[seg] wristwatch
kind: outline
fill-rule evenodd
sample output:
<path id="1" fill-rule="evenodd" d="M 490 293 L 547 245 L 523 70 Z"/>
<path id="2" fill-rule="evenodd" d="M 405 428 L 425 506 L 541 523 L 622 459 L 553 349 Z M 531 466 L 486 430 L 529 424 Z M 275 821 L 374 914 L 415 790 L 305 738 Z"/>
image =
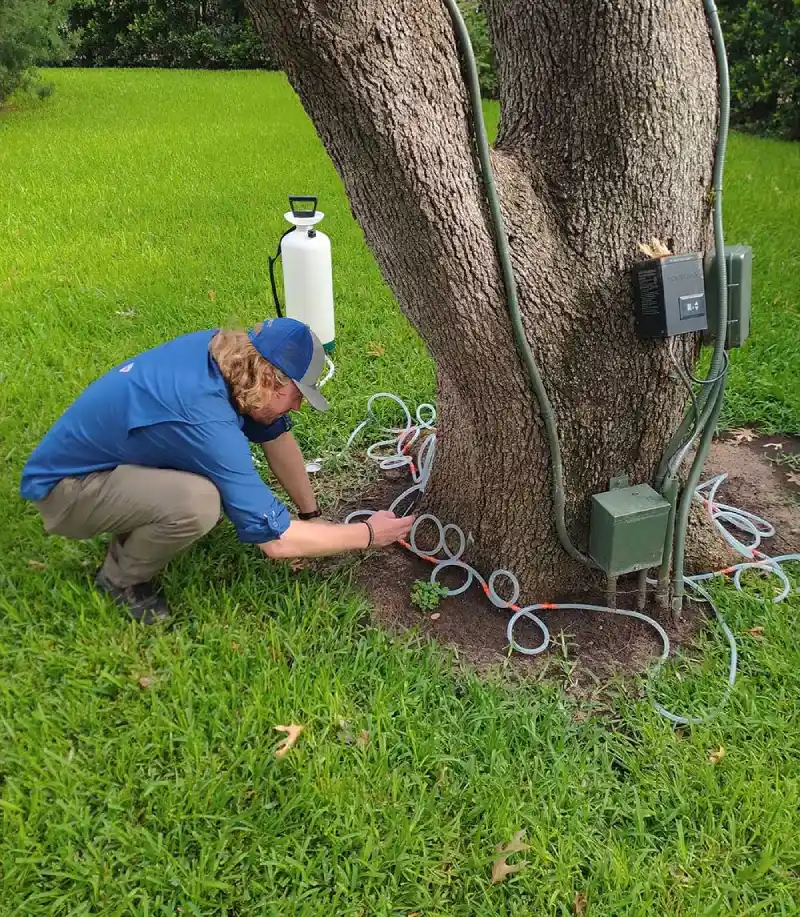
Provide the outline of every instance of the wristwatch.
<path id="1" fill-rule="evenodd" d="M 298 517 L 300 520 L 307 521 L 312 519 L 321 517 L 322 513 L 320 509 L 318 508 L 310 512 L 299 512 Z"/>

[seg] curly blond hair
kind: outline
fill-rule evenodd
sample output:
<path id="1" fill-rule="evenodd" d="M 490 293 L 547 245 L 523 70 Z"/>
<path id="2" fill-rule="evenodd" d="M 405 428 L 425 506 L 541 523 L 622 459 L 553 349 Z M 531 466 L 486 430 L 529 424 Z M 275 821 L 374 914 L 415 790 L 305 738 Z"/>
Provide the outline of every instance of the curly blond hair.
<path id="1" fill-rule="evenodd" d="M 289 380 L 283 373 L 261 356 L 250 340 L 247 332 L 240 330 L 219 330 L 210 341 L 209 350 L 231 390 L 232 396 L 238 410 L 244 414 L 252 414 L 261 410 L 267 405 L 274 391 L 278 386 L 286 384 Z M 261 327 L 260 323 L 252 329 L 257 333 Z"/>

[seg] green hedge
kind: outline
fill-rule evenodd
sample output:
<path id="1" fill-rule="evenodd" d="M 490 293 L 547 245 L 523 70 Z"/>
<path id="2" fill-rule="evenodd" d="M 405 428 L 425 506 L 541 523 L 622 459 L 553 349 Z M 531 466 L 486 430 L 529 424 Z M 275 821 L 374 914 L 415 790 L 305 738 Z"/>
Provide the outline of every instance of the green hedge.
<path id="1" fill-rule="evenodd" d="M 752 132 L 777 135 L 792 140 L 800 139 L 800 0 L 717 0 L 727 47 L 730 68 L 732 101 L 731 119 L 734 126 Z"/>
<path id="2" fill-rule="evenodd" d="M 486 16 L 482 7 L 481 0 L 458 0 L 458 4 L 468 30 L 476 60 L 482 95 L 486 98 L 497 98 L 497 79 L 494 67 L 492 45 Z"/>
<path id="3" fill-rule="evenodd" d="M 243 0 L 210 0 L 204 3 L 194 0 L 91 0 L 74 0 L 69 17 L 69 28 L 79 41 L 73 64 L 80 66 L 136 66 L 206 68 L 240 68 L 255 67 L 271 69 L 272 64 L 252 25 Z M 496 78 L 492 63 L 491 45 L 486 20 L 479 0 L 459 0 L 475 48 L 483 93 L 488 97 L 496 96 Z"/>
<path id="4" fill-rule="evenodd" d="M 140 66 L 174 68 L 271 68 L 271 63 L 245 9 L 243 0 L 114 0 L 77 0 L 70 11 L 69 26 L 79 37 L 73 64 L 80 66 Z"/>

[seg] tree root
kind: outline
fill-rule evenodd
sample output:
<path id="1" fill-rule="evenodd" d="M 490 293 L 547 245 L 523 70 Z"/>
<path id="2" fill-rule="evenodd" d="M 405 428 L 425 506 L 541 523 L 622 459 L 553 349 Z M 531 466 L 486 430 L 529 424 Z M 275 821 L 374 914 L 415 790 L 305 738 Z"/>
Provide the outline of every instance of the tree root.
<path id="1" fill-rule="evenodd" d="M 721 570 L 744 560 L 727 543 L 720 535 L 708 514 L 698 503 L 693 502 L 690 511 L 686 548 L 685 572 L 691 575 Z"/>

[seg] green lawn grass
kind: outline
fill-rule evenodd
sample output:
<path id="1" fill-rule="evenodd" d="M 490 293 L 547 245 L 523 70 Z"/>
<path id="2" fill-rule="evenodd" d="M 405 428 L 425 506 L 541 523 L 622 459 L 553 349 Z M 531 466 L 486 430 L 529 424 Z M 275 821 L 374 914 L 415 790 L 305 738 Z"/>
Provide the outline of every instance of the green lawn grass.
<path id="1" fill-rule="evenodd" d="M 501 675 L 485 682 L 458 670 L 440 648 L 391 638 L 365 624 L 366 607 L 343 574 L 328 580 L 262 562 L 223 525 L 169 568 L 165 585 L 180 622 L 166 634 L 127 624 L 89 585 L 103 545 L 44 538 L 38 518 L 17 496 L 19 473 L 31 447 L 81 388 L 112 363 L 178 333 L 231 320 L 250 322 L 270 313 L 265 262 L 281 231 L 287 193 L 317 193 L 334 246 L 339 370 L 328 390 L 335 407 L 325 420 L 303 415 L 296 432 L 310 454 L 339 448 L 374 390 L 393 390 L 414 403 L 434 396 L 430 362 L 382 281 L 349 210 L 341 184 L 284 78 L 276 74 L 121 71 L 53 71 L 56 94 L 45 103 L 0 116 L 0 434 L 3 462 L 0 491 L 0 915 L 442 915 L 570 915 L 576 894 L 587 896 L 587 915 L 790 915 L 800 908 L 800 730 L 796 708 L 800 685 L 800 649 L 793 630 L 800 603 L 770 604 L 771 584 L 716 592 L 742 648 L 740 680 L 724 717 L 710 725 L 677 732 L 626 688 L 602 716 L 590 717 L 552 681 L 521 685 Z M 726 195 L 728 237 L 757 247 L 754 341 L 734 359 L 728 420 L 798 430 L 797 300 L 797 147 L 733 137 Z M 712 632 L 699 663 L 681 662 L 660 696 L 666 703 L 700 709 L 720 697 L 725 652 Z M 493 846 L 526 829 L 529 866 L 501 886 L 488 884 Z M 275 724 L 304 724 L 296 749 L 277 761 Z M 707 759 L 721 744 L 727 753 L 716 765 Z M 368 730 L 367 746 L 345 739 Z"/>
<path id="2" fill-rule="evenodd" d="M 733 134 L 730 141 L 723 195 L 725 214 L 725 238 L 730 243 L 741 242 L 753 246 L 753 313 L 750 339 L 742 350 L 733 352 L 723 419 L 730 425 L 755 424 L 766 432 L 800 432 L 800 245 L 797 238 L 800 225 L 800 145 Z"/>

